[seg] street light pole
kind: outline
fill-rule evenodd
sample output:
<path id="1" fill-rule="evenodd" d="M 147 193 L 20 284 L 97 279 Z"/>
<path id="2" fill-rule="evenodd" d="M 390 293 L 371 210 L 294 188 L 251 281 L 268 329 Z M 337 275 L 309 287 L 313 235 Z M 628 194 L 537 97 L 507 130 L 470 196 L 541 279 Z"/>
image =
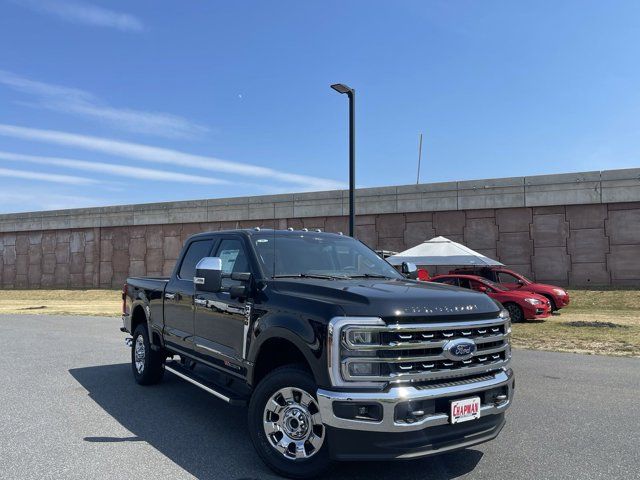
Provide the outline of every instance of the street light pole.
<path id="1" fill-rule="evenodd" d="M 332 84 L 331 88 L 342 94 L 347 94 L 349 101 L 349 235 L 355 239 L 355 90 L 343 84 Z"/>

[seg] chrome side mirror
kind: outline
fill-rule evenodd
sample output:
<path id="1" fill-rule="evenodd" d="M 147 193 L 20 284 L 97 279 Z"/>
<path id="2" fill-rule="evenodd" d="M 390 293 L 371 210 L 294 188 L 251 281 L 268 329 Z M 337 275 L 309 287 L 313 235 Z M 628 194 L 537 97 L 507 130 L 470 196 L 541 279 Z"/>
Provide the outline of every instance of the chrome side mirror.
<path id="1" fill-rule="evenodd" d="M 210 292 L 215 293 L 221 291 L 222 281 L 222 260 L 217 257 L 204 257 L 196 264 L 196 275 L 193 280 L 196 291 L 205 292 Z"/>
<path id="2" fill-rule="evenodd" d="M 410 262 L 403 262 L 402 265 L 402 274 L 403 274 L 408 278 L 413 279 L 417 279 L 418 274 L 418 270 L 416 265 L 414 263 Z"/>

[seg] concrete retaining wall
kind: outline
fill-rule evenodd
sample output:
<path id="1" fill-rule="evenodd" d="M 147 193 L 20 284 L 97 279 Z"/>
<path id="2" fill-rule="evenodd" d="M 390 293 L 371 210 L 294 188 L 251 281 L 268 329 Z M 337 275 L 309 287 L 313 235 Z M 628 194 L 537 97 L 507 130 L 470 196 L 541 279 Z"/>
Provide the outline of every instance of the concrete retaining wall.
<path id="1" fill-rule="evenodd" d="M 357 193 L 357 236 L 373 248 L 401 251 L 435 235 L 442 235 L 461 242 L 538 280 L 565 285 L 640 285 L 640 169 L 623 170 L 360 189 Z M 119 287 L 128 275 L 157 275 L 169 273 L 184 241 L 191 234 L 202 231 L 260 226 L 282 228 L 320 228 L 327 231 L 347 231 L 348 196 L 346 190 L 297 194 L 233 198 L 0 215 L 0 285 L 4 288 L 71 287 Z"/>

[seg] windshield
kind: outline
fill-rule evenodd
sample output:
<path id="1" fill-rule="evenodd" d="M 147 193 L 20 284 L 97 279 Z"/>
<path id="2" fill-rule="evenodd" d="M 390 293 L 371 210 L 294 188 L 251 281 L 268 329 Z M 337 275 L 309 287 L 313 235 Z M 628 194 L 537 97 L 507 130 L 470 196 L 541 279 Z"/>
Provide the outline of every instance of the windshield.
<path id="1" fill-rule="evenodd" d="M 260 235 L 252 235 L 252 240 L 260 262 L 266 276 L 275 278 L 289 276 L 300 277 L 355 278 L 405 278 L 374 252 L 358 241 L 346 236 L 319 234 L 312 232 L 302 232 L 293 234 L 266 232 Z"/>

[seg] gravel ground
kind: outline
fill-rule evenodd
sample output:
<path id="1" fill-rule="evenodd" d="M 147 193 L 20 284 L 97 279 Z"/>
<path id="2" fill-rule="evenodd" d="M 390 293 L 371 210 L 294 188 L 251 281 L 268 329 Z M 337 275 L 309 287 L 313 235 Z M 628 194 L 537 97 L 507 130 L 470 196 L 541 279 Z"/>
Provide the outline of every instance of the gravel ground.
<path id="1" fill-rule="evenodd" d="M 133 382 L 118 318 L 19 315 L 1 315 L 0 320 L 0 346 L 8 362 L 0 375 L 0 479 L 171 478 L 252 479 L 275 478 L 256 456 L 247 436 L 245 409 L 229 406 L 168 373 L 160 386 L 140 387 Z M 556 479 L 640 478 L 640 422 L 638 418 L 640 391 L 640 360 L 634 359 L 514 350 L 517 385 L 515 403 L 508 413 L 507 425 L 497 440 L 468 450 L 411 462 L 381 463 L 337 463 L 325 478 L 346 479 Z"/>

